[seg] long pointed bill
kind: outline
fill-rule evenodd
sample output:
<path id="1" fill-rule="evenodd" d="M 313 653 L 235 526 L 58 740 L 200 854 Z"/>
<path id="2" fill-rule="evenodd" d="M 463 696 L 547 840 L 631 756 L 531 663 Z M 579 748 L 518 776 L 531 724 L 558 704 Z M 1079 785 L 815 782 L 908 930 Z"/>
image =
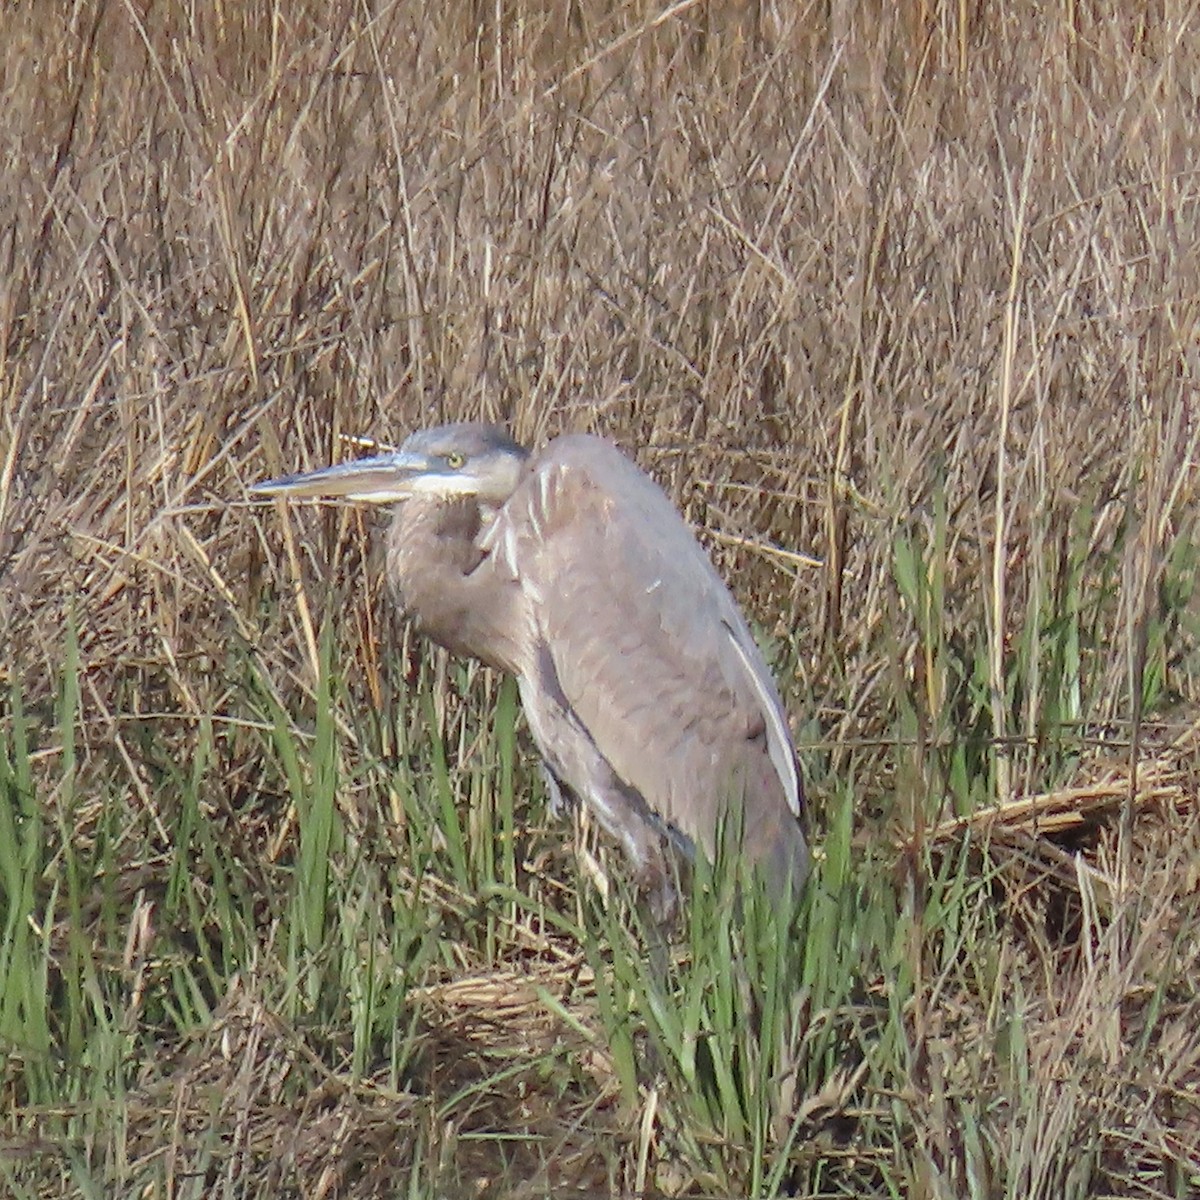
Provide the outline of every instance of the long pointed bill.
<path id="1" fill-rule="evenodd" d="M 385 504 L 401 501 L 421 490 L 421 481 L 428 476 L 429 464 L 425 457 L 400 451 L 335 465 L 310 472 L 296 474 L 256 484 L 249 489 L 253 494 L 299 498 L 344 498 L 352 501 Z"/>

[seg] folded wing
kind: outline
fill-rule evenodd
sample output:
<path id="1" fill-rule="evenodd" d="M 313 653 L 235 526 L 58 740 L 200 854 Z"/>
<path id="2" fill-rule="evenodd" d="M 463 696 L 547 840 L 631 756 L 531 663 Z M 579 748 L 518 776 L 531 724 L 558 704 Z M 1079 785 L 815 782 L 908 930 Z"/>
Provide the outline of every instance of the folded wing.
<path id="1" fill-rule="evenodd" d="M 786 717 L 778 693 L 737 605 L 699 544 L 662 490 L 614 447 L 597 437 L 569 436 L 553 441 L 536 461 L 489 531 L 485 544 L 497 570 L 509 573 L 527 593 L 539 637 L 549 653 L 563 693 L 581 723 L 618 776 L 642 796 L 652 811 L 711 855 L 725 804 L 738 801 L 744 853 L 769 865 L 772 873 L 803 877 L 808 855 L 799 824 L 802 788 Z"/>

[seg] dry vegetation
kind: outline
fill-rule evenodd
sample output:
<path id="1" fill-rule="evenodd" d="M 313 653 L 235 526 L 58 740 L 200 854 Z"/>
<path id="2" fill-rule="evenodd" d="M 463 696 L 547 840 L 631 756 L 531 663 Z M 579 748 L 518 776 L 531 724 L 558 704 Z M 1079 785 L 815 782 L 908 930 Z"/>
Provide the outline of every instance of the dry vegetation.
<path id="1" fill-rule="evenodd" d="M 1195 598 L 1200 19 L 1191 3 L 648 3 L 83 0 L 0 9 L 0 1042 L 0 1190 L 15 1196 L 532 1196 L 572 1189 L 906 1197 L 1182 1197 L 1200 1192 L 1200 1065 Z M 597 891 L 590 837 L 547 821 L 510 687 L 416 647 L 384 603 L 366 515 L 247 504 L 247 482 L 349 453 L 343 434 L 397 440 L 416 425 L 483 414 L 534 442 L 573 428 L 612 435 L 664 483 L 704 535 L 761 631 L 795 720 L 823 859 L 795 935 L 776 946 L 695 917 L 666 978 L 648 979 L 627 900 Z"/>

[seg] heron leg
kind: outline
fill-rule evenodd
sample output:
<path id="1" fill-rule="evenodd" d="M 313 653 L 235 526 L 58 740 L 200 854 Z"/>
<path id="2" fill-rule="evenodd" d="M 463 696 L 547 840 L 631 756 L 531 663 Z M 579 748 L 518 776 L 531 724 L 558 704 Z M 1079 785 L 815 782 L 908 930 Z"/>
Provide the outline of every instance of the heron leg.
<path id="1" fill-rule="evenodd" d="M 660 825 L 649 813 L 643 799 L 620 779 L 593 745 L 585 785 L 577 790 L 605 831 L 619 843 L 630 861 L 637 889 L 644 898 L 655 923 L 664 927 L 673 923 L 679 908 L 679 899 L 666 835 Z"/>
<path id="2" fill-rule="evenodd" d="M 621 780 L 601 752 L 561 692 L 549 655 L 539 655 L 538 670 L 519 679 L 523 707 L 553 785 L 549 788 L 552 808 L 564 790 L 582 800 L 607 832 L 620 843 L 632 865 L 637 887 L 646 899 L 651 915 L 658 924 L 670 923 L 678 911 L 678 895 L 667 847 L 668 833 L 637 791 Z"/>
<path id="3" fill-rule="evenodd" d="M 577 802 L 575 795 L 566 788 L 546 760 L 540 762 L 540 772 L 547 794 L 547 808 L 551 817 L 556 819 L 573 810 Z"/>

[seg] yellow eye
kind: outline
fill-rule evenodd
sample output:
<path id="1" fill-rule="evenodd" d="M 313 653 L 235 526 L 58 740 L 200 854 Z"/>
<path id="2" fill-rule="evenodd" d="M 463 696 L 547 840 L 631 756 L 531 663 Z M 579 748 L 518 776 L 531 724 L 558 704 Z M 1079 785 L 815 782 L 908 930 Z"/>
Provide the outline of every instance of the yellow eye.
<path id="1" fill-rule="evenodd" d="M 445 459 L 446 465 L 453 470 L 457 470 L 464 466 L 466 461 L 466 456 L 460 452 L 453 451 L 446 454 Z"/>

